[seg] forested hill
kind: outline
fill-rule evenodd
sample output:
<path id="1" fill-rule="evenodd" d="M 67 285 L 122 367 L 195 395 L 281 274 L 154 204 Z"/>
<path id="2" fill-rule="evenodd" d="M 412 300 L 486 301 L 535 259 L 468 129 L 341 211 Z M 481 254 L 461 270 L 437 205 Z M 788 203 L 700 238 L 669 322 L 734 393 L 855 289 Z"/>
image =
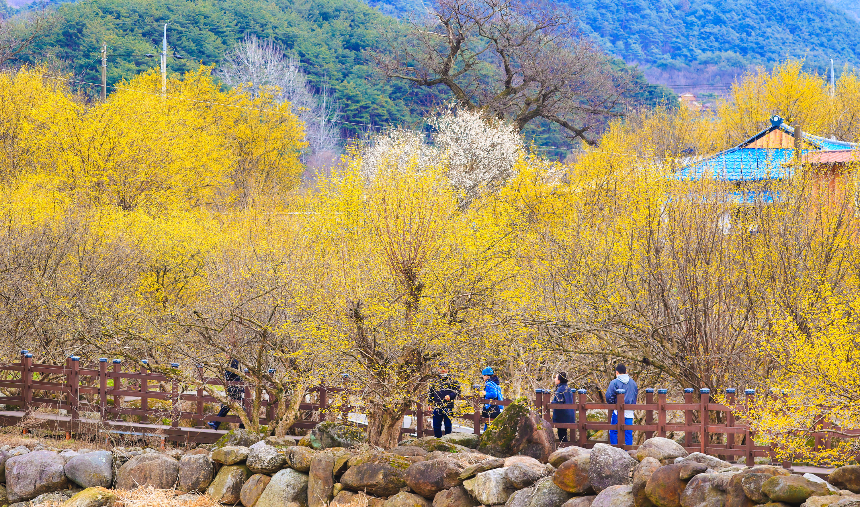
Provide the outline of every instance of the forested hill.
<path id="1" fill-rule="evenodd" d="M 787 58 L 805 58 L 808 66 L 823 70 L 833 57 L 838 68 L 860 62 L 860 0 L 612 0 L 558 0 L 569 5 L 579 17 L 583 32 L 597 40 L 606 50 L 630 63 L 638 63 L 650 78 L 666 83 L 676 79 L 694 79 L 725 70 L 731 78 L 740 69 L 758 65 L 770 66 Z M 384 12 L 395 12 L 403 16 L 420 4 L 421 0 L 367 0 Z"/>

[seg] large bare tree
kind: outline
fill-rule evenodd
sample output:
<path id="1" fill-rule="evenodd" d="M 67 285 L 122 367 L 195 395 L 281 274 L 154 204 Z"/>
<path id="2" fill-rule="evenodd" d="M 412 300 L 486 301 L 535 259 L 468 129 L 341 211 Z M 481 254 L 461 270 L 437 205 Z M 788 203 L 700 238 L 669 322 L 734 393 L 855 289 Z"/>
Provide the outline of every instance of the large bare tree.
<path id="1" fill-rule="evenodd" d="M 593 144 L 595 127 L 606 117 L 618 114 L 628 79 L 623 74 L 611 69 L 607 56 L 594 47 L 592 43 L 577 33 L 572 12 L 549 2 L 510 0 L 434 0 L 430 18 L 411 22 L 408 34 L 393 31 L 386 34 L 387 44 L 371 53 L 377 65 L 388 77 L 405 80 L 424 87 L 446 86 L 461 105 L 473 109 L 479 109 L 511 121 L 520 129 L 539 117 L 562 126 L 572 136 Z"/>

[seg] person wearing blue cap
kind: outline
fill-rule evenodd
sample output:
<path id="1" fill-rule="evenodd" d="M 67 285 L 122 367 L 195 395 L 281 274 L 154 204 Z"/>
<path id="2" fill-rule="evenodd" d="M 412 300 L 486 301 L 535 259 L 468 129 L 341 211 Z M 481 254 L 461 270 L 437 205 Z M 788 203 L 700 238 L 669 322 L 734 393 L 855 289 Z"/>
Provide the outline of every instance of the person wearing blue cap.
<path id="1" fill-rule="evenodd" d="M 503 397 L 501 391 L 499 378 L 495 375 L 494 371 L 491 367 L 487 367 L 482 370 L 482 377 L 485 383 L 484 389 L 481 394 L 485 399 L 502 401 Z M 482 412 L 482 417 L 490 419 L 491 421 L 499 415 L 502 409 L 500 405 L 484 404 Z M 485 424 L 485 432 L 488 426 Z"/>

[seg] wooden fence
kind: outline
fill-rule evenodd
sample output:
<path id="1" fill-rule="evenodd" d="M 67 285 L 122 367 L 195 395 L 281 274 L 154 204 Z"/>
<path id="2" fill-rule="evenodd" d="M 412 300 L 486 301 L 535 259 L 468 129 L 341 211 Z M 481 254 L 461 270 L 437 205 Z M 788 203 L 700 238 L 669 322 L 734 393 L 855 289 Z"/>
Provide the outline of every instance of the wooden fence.
<path id="1" fill-rule="evenodd" d="M 212 412 L 220 407 L 219 400 L 205 393 L 204 385 L 225 389 L 230 384 L 244 388 L 243 404 L 248 414 L 254 409 L 254 388 L 241 382 L 226 382 L 221 378 L 205 378 L 201 369 L 198 384 L 189 389 L 167 375 L 151 371 L 146 361 L 131 369 L 120 360 L 100 359 L 97 363 L 84 366 L 77 357 L 69 357 L 64 365 L 33 364 L 33 355 L 23 350 L 19 363 L 0 365 L 0 405 L 7 406 L 0 414 L 0 424 L 8 426 L 27 420 L 55 427 L 70 434 L 83 430 L 159 437 L 167 441 L 212 443 L 226 431 L 208 428 L 207 422 L 239 423 L 238 416 L 219 417 Z M 576 414 L 576 423 L 552 423 L 553 428 L 568 428 L 569 442 L 561 445 L 575 445 L 588 448 L 601 441 L 592 439 L 599 432 L 618 431 L 619 447 L 630 450 L 637 447 L 624 445 L 624 431 L 640 432 L 646 438 L 683 433 L 683 445 L 688 451 L 732 458 L 744 456 L 748 464 L 760 456 L 774 456 L 774 448 L 755 445 L 748 425 L 738 420 L 730 407 L 744 407 L 755 397 L 755 391 L 746 390 L 740 402 L 734 389 L 726 389 L 726 404 L 714 403 L 709 389 L 700 389 L 697 400 L 693 389 L 685 389 L 683 403 L 669 403 L 667 390 L 647 388 L 644 394 L 644 403 L 626 407 L 622 395 L 616 404 L 590 403 L 584 390 L 577 391 L 574 405 L 550 404 L 553 392 L 537 389 L 532 404 L 551 422 L 551 409 L 573 409 Z M 346 419 L 349 413 L 360 410 L 345 403 L 334 406 L 329 399 L 344 391 L 338 388 L 317 387 L 299 408 L 308 417 L 295 425 L 299 428 L 311 428 L 322 420 Z M 507 406 L 512 400 L 489 400 L 465 397 L 465 411 L 458 411 L 454 420 L 470 422 L 474 433 L 479 435 L 486 420 L 480 416 L 483 404 Z M 429 427 L 430 410 L 420 404 L 409 415 L 414 418 L 415 428 L 403 428 L 402 432 L 422 436 L 434 434 Z M 621 416 L 615 425 L 608 422 L 613 411 L 623 414 L 628 407 L 639 413 L 638 424 L 627 425 Z M 268 424 L 274 420 L 274 405 L 264 398 L 259 401 L 261 424 Z M 830 448 L 830 432 L 811 434 L 816 446 Z M 588 414 L 604 414 L 604 420 L 588 420 Z"/>

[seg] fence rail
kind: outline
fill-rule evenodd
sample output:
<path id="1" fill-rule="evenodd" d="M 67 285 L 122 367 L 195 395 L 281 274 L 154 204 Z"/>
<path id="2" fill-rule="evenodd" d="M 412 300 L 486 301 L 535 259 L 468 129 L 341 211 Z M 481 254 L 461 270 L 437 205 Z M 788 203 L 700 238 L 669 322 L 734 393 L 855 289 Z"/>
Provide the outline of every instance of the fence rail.
<path id="1" fill-rule="evenodd" d="M 101 431 L 157 436 L 169 441 L 211 443 L 225 433 L 205 426 L 207 422 L 239 423 L 240 417 L 228 415 L 223 417 L 207 412 L 206 405 L 220 407 L 220 400 L 206 393 L 206 385 L 226 390 L 229 385 L 244 388 L 243 407 L 251 415 L 256 402 L 260 409 L 260 424 L 269 424 L 275 420 L 275 405 L 267 399 L 253 400 L 255 389 L 245 383 L 205 377 L 201 368 L 198 382 L 192 386 L 183 386 L 176 379 L 151 370 L 145 360 L 132 370 L 120 360 L 100 359 L 98 363 L 82 366 L 78 357 L 69 357 L 64 365 L 33 364 L 33 355 L 24 350 L 19 363 L 0 364 L 0 404 L 7 408 L 0 412 L 0 424 L 13 425 L 28 417 L 52 424 L 70 434 L 89 424 Z M 742 402 L 734 389 L 726 389 L 725 404 L 715 403 L 708 389 L 693 390 L 685 388 L 683 403 L 669 403 L 667 390 L 647 388 L 643 404 L 625 405 L 622 395 L 615 404 L 589 402 L 585 389 L 577 391 L 574 404 L 551 404 L 552 392 L 538 389 L 531 404 L 550 422 L 552 409 L 573 409 L 576 415 L 576 423 L 552 423 L 553 428 L 568 430 L 569 442 L 560 444 L 587 447 L 606 440 L 594 440 L 597 432 L 618 431 L 620 448 L 631 450 L 638 446 L 623 445 L 625 431 L 641 432 L 645 438 L 683 433 L 683 445 L 688 451 L 732 458 L 743 456 L 748 464 L 760 456 L 775 457 L 775 449 L 755 444 L 748 424 L 735 416 L 735 409 L 749 407 L 755 396 L 755 391 L 745 390 Z M 326 419 L 346 419 L 354 409 L 348 406 L 334 407 L 329 398 L 343 389 L 319 386 L 298 409 L 311 417 L 294 424 L 299 428 L 309 428 Z M 463 399 L 468 410 L 455 414 L 456 419 L 471 422 L 473 433 L 479 435 L 486 420 L 480 410 L 484 404 L 507 406 L 512 400 L 489 400 L 470 396 Z M 403 428 L 401 433 L 413 433 L 420 437 L 434 434 L 428 426 L 430 412 L 425 405 L 419 404 L 408 415 L 414 418 L 415 428 Z M 817 448 L 831 448 L 834 425 L 823 422 L 821 431 L 808 433 Z M 640 415 L 634 424 L 628 425 L 622 416 L 615 425 L 609 422 L 613 410 L 622 415 L 625 409 L 633 409 Z M 605 420 L 588 420 L 589 415 L 605 414 Z M 51 413 L 35 412 L 41 408 L 51 409 Z M 192 426 L 180 426 L 183 421 L 190 421 Z"/>

